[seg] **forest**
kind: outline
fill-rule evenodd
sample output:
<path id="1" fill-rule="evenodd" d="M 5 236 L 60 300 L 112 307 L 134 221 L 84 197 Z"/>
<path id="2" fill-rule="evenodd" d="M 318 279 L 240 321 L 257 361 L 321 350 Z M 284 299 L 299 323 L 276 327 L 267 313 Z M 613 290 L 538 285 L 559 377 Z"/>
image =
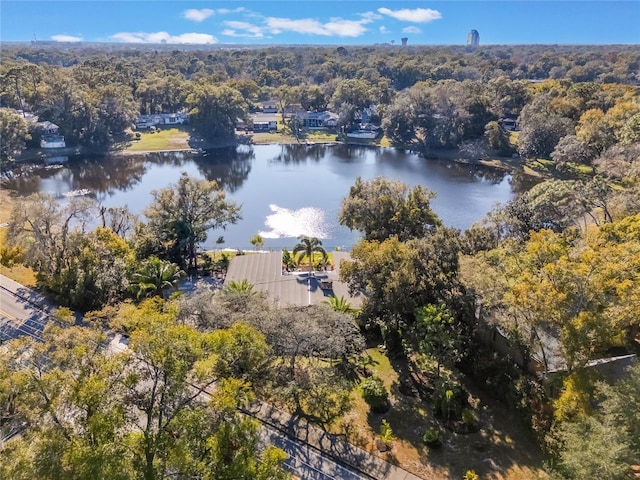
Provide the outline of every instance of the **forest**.
<path id="1" fill-rule="evenodd" d="M 209 231 L 237 221 L 243 212 L 216 183 L 184 176 L 156 193 L 140 219 L 125 208 L 102 208 L 89 199 L 75 199 L 63 205 L 48 195 L 12 198 L 0 249 L 3 274 L 20 267 L 32 270 L 36 285 L 62 306 L 39 341 L 22 337 L 0 346 L 0 431 L 20 435 L 0 444 L 0 456 L 16 460 L 0 463 L 1 478 L 253 478 L 287 478 L 282 450 L 258 448 L 257 426 L 237 410 L 260 398 L 392 460 L 426 478 L 476 478 L 628 479 L 640 455 L 640 366 L 636 363 L 614 378 L 592 362 L 639 352 L 640 333 L 640 48 L 632 46 L 346 47 L 195 48 L 3 45 L 0 99 L 3 169 L 38 139 L 18 110 L 58 124 L 69 144 L 108 150 L 141 114 L 188 112 L 192 131 L 212 141 L 234 138 L 236 124 L 265 101 L 338 114 L 338 133 L 355 127 L 362 109 L 372 106 L 389 145 L 429 154 L 447 150 L 473 150 L 476 156 L 539 172 L 537 184 L 463 232 L 445 226 L 430 207 L 433 192 L 388 179 L 356 180 L 341 205 L 339 223 L 362 234 L 340 271 L 351 292 L 365 292 L 358 310 L 342 298 L 309 308 L 278 308 L 246 282 L 230 282 L 217 291 L 188 296 L 172 293 L 181 278 L 227 268 L 229 257 L 215 258 L 199 249 Z M 511 448 L 536 451 L 519 457 L 483 436 L 465 457 L 449 462 L 452 442 L 489 431 L 480 396 L 517 416 L 530 440 Z M 316 239 L 302 239 L 285 257 L 294 263 L 312 263 L 323 251 Z M 108 348 L 110 331 L 128 337 L 129 349 L 115 353 Z M 482 461 L 491 453 L 505 462 L 499 470 Z M 199 396 L 215 384 L 215 392 L 206 403 Z M 97 229 L 85 229 L 89 218 L 100 219 Z M 514 132 L 504 127 L 505 118 L 517 122 Z M 85 314 L 81 325 L 73 321 L 73 311 Z M 522 465 L 505 465 L 507 458 L 520 458 Z"/>

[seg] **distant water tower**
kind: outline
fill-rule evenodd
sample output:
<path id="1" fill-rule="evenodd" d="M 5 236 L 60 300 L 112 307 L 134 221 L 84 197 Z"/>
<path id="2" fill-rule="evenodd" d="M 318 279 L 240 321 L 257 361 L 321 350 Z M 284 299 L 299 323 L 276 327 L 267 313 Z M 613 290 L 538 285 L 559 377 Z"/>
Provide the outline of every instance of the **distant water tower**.
<path id="1" fill-rule="evenodd" d="M 468 33 L 467 42 L 467 46 L 475 47 L 479 46 L 479 34 L 477 30 L 473 29 Z"/>
<path id="2" fill-rule="evenodd" d="M 407 44 L 408 38 L 406 37 L 402 38 L 401 37 L 402 46 L 406 46 Z"/>

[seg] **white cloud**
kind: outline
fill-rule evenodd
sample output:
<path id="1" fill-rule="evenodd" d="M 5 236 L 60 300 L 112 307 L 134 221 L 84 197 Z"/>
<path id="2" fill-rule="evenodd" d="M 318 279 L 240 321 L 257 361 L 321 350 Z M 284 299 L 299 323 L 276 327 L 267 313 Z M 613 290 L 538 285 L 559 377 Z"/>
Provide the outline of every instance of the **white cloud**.
<path id="1" fill-rule="evenodd" d="M 312 34 L 325 36 L 356 37 L 361 35 L 367 31 L 364 25 L 372 21 L 368 19 L 356 20 L 358 21 L 335 18 L 324 24 L 316 20 L 308 18 L 295 20 L 286 18 L 268 17 L 265 21 L 270 32 L 274 34 L 282 33 L 284 31 L 290 31 L 303 34 Z"/>
<path id="2" fill-rule="evenodd" d="M 386 34 L 391 32 L 385 26 L 381 26 L 379 28 L 379 32 L 382 34 Z"/>
<path id="3" fill-rule="evenodd" d="M 197 22 L 201 22 L 215 13 L 213 9 L 188 9 L 183 12 L 183 17 L 189 20 L 192 20 Z"/>
<path id="4" fill-rule="evenodd" d="M 337 19 L 325 24 L 325 28 L 333 35 L 334 34 L 343 37 L 356 37 L 365 33 L 368 29 L 363 25 L 370 22 L 362 20 L 360 21 L 354 21 Z"/>
<path id="5" fill-rule="evenodd" d="M 158 43 L 181 44 L 210 44 L 218 42 L 217 38 L 212 35 L 199 33 L 188 33 L 177 35 L 171 35 L 166 32 L 144 33 L 146 32 L 120 32 L 109 37 L 115 40 L 127 43 Z"/>
<path id="6" fill-rule="evenodd" d="M 404 33 L 411 34 L 420 34 L 423 32 L 417 27 L 413 26 L 409 26 L 402 29 L 403 34 Z"/>
<path id="7" fill-rule="evenodd" d="M 221 34 L 234 37 L 264 38 L 264 28 L 247 22 L 239 21 L 225 21 L 224 24 L 230 28 L 224 30 Z"/>
<path id="8" fill-rule="evenodd" d="M 416 23 L 427 23 L 442 18 L 442 14 L 437 10 L 417 8 L 418 9 L 407 9 L 391 10 L 387 8 L 379 8 L 377 11 L 381 14 L 389 16 L 398 20 Z"/>
<path id="9" fill-rule="evenodd" d="M 62 34 L 58 34 L 60 35 L 55 35 L 51 36 L 51 40 L 58 42 L 82 42 L 83 38 L 78 36 L 74 36 Z"/>
<path id="10" fill-rule="evenodd" d="M 243 7 L 239 7 L 234 9 L 222 8 L 216 10 L 216 13 L 222 15 L 232 13 L 240 13 L 245 11 L 247 10 Z"/>
<path id="11" fill-rule="evenodd" d="M 359 15 L 364 19 L 369 21 L 366 23 L 368 23 L 372 22 L 376 20 L 379 20 L 383 18 L 382 16 L 374 12 L 366 12 Z"/>

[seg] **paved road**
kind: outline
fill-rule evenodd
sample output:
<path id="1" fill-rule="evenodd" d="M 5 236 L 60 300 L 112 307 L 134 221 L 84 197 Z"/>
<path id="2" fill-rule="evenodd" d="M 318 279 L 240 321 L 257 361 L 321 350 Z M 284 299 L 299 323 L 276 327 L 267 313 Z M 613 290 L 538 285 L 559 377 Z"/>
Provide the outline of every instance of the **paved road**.
<path id="1" fill-rule="evenodd" d="M 26 335 L 39 338 L 48 319 L 47 312 L 53 307 L 43 297 L 6 277 L 0 275 L 0 342 Z M 336 462 L 312 447 L 289 437 L 285 434 L 262 424 L 260 435 L 262 446 L 273 444 L 282 449 L 289 455 L 285 465 L 288 470 L 301 479 L 306 480 L 370 480 L 370 477 L 360 475 Z M 112 343 L 117 345 L 114 349 L 121 350 L 126 348 L 126 344 L 116 335 Z"/>
<path id="2" fill-rule="evenodd" d="M 260 433 L 261 446 L 271 444 L 287 452 L 288 458 L 285 462 L 285 468 L 294 475 L 305 480 L 371 480 L 371 477 L 360 474 L 335 462 L 323 455 L 317 450 L 310 446 L 294 440 L 282 433 L 267 426 L 262 426 Z"/>
<path id="3" fill-rule="evenodd" d="M 48 313 L 52 307 L 43 296 L 11 280 L 0 274 L 0 341 L 6 341 L 24 335 L 39 338 L 48 319 Z"/>

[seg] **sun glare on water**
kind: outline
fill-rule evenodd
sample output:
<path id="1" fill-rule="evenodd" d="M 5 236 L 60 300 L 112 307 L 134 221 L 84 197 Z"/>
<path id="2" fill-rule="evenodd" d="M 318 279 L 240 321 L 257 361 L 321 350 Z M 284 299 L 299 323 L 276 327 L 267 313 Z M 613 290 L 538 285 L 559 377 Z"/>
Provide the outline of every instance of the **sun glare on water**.
<path id="1" fill-rule="evenodd" d="M 269 238 L 273 239 L 278 238 L 297 237 L 301 235 L 323 239 L 329 238 L 330 234 L 325 216 L 325 212 L 319 208 L 313 207 L 306 207 L 296 210 L 291 210 L 286 208 L 271 204 L 270 209 L 273 213 L 267 216 L 265 221 L 265 225 L 269 229 L 258 233 L 264 238 Z"/>

